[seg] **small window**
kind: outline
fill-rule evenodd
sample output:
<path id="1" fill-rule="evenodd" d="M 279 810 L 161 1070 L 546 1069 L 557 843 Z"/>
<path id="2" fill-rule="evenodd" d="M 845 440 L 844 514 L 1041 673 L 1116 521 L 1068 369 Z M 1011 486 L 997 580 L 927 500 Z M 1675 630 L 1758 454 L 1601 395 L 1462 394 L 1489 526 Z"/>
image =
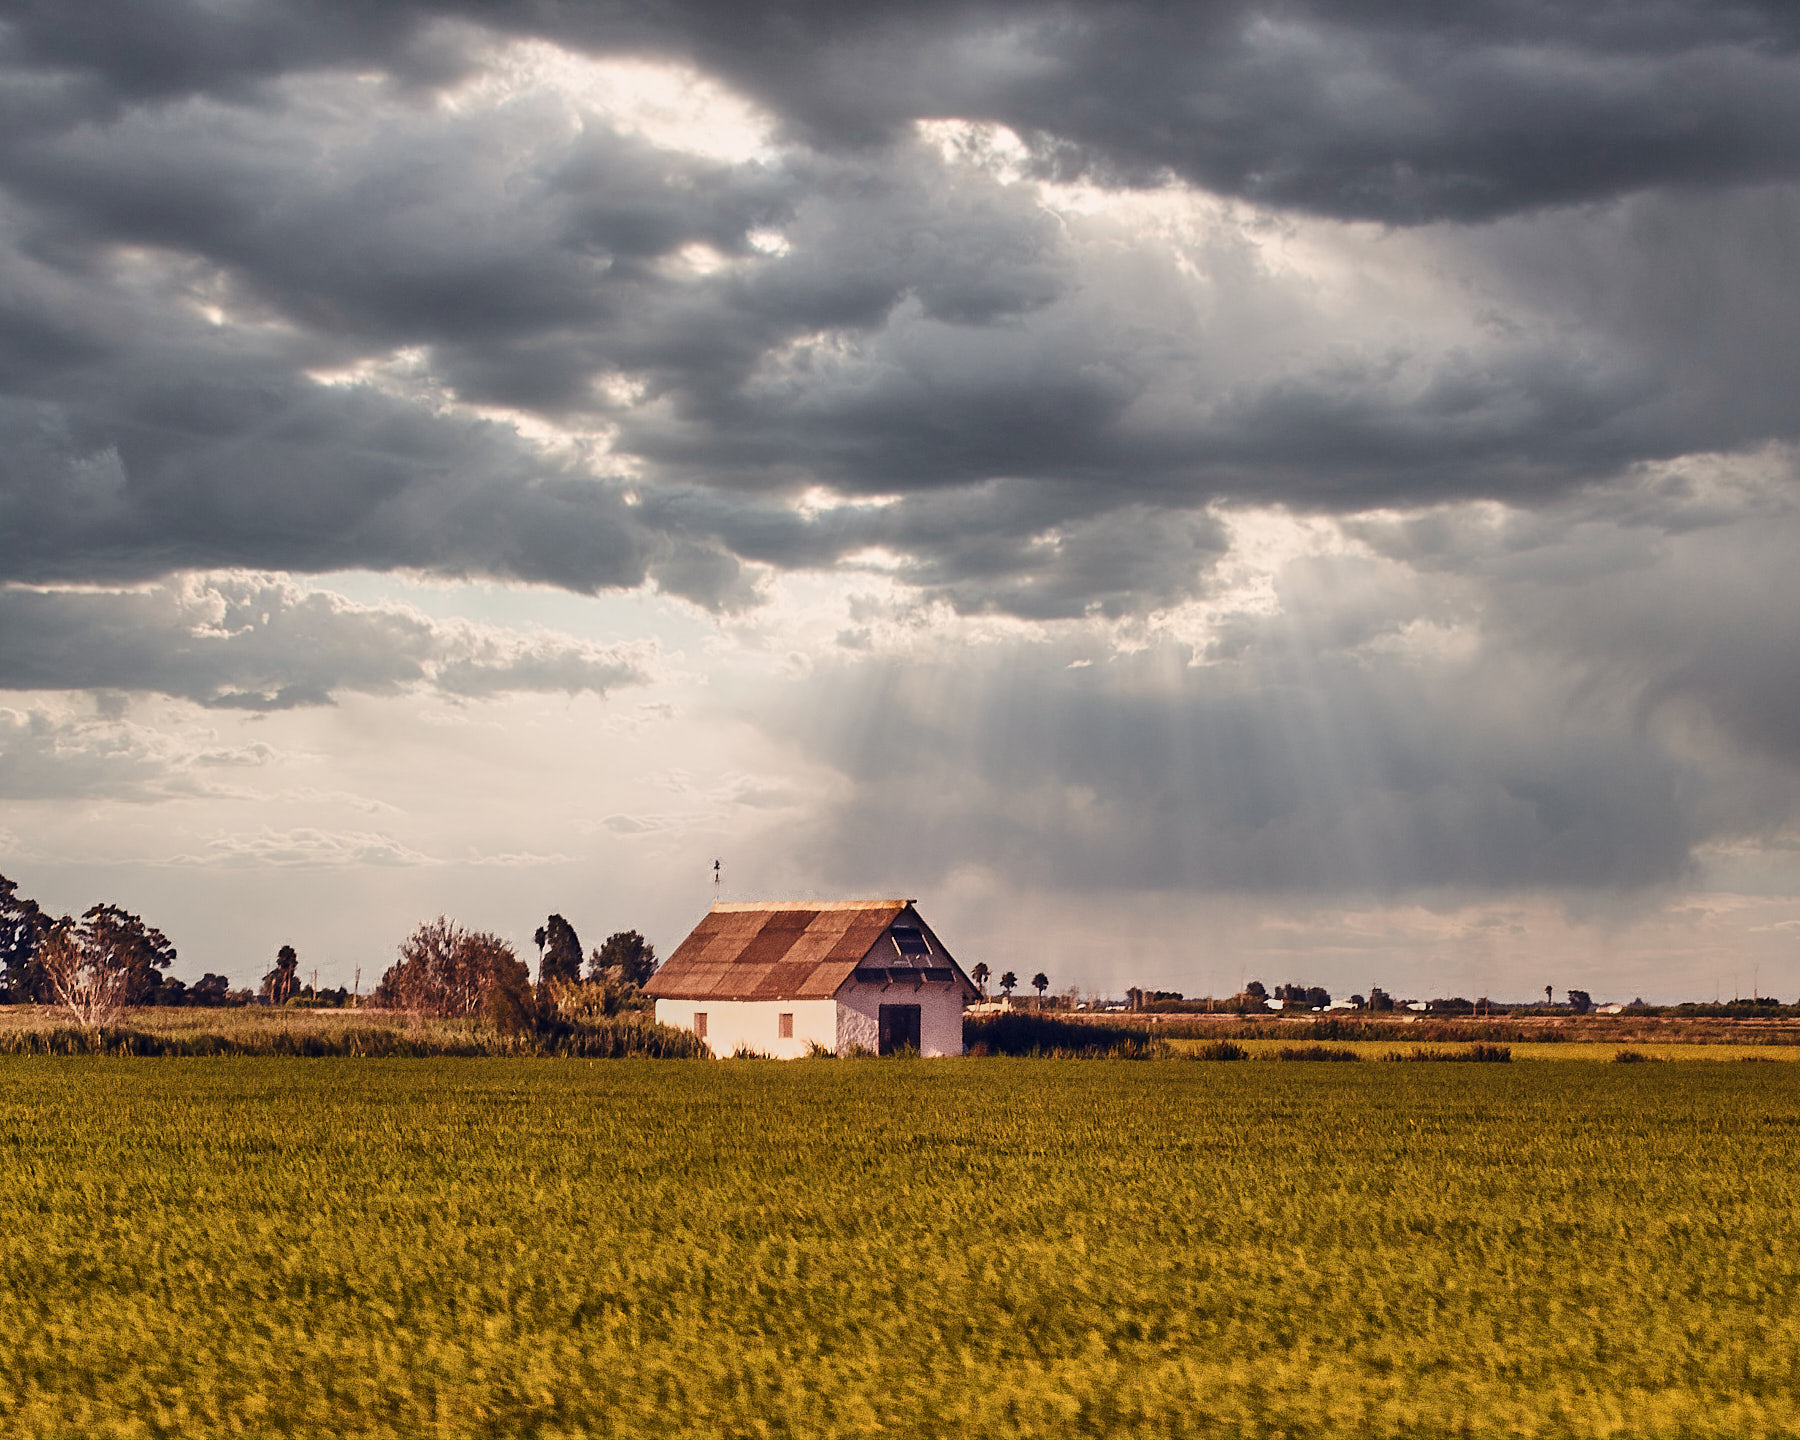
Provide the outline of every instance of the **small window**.
<path id="1" fill-rule="evenodd" d="M 793 1013 L 779 1013 L 778 1018 L 778 1034 L 780 1038 L 788 1039 L 793 1037 L 794 1017 Z"/>
<path id="2" fill-rule="evenodd" d="M 707 1036 L 707 1022 L 708 1018 L 706 1012 L 696 1012 L 693 1018 L 693 1029 L 696 1036 L 703 1039 Z"/>

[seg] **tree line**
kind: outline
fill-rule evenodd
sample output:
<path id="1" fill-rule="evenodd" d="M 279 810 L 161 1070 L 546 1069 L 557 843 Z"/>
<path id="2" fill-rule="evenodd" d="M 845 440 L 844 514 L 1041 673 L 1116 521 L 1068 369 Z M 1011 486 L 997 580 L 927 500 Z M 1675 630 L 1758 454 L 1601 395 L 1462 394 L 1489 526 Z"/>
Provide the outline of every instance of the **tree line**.
<path id="1" fill-rule="evenodd" d="M 147 1006 L 301 1005 L 327 1007 L 352 1003 L 352 991 L 305 985 L 295 947 L 283 944 L 257 990 L 232 990 L 226 976 L 209 973 L 190 985 L 165 973 L 179 956 L 162 931 L 117 904 L 95 903 L 79 917 L 54 917 L 0 874 L 0 1004 L 38 1004 L 66 1010 L 83 1026 L 101 1025 L 122 1010 Z M 637 930 L 617 931 L 587 957 L 585 975 L 580 938 L 564 916 L 552 914 L 534 936 L 540 954 L 538 983 L 508 941 L 490 932 L 467 930 L 444 917 L 419 925 L 400 945 L 397 960 L 383 973 L 368 1001 L 371 1006 L 434 1016 L 483 1015 L 503 1030 L 542 1029 L 564 1023 L 654 1008 L 642 990 L 659 964 L 654 948 Z"/>

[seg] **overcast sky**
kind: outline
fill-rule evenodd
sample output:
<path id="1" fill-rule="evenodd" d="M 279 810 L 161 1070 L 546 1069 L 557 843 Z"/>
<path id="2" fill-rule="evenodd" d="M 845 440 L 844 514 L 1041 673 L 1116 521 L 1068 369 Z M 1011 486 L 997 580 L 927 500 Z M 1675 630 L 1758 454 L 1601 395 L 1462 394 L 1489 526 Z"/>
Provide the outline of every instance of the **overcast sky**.
<path id="1" fill-rule="evenodd" d="M 253 983 L 285 942 L 327 983 L 373 982 L 408 928 L 441 912 L 520 943 L 555 909 L 591 944 L 633 927 L 669 951 L 708 903 L 719 858 L 726 898 L 912 896 L 960 957 L 1088 988 L 1230 993 L 1246 978 L 1501 999 L 1576 986 L 1615 1000 L 1800 990 L 1800 11 L 1788 0 L 1301 0 L 1266 4 L 382 3 L 371 0 L 0 0 L 0 870 L 58 912 L 115 899 L 166 929 L 185 973 Z"/>

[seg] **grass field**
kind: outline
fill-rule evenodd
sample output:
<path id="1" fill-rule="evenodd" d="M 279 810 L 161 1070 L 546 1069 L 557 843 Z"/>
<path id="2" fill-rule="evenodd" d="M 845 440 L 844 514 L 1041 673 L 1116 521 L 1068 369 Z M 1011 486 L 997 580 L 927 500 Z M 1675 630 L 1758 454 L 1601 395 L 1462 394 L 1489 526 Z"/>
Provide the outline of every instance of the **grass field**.
<path id="1" fill-rule="evenodd" d="M 753 1062 L 1 1058 L 0 1068 L 0 1432 L 12 1435 L 1759 1435 L 1800 1434 L 1800 1068 L 1786 1065 L 1341 1065 L 1010 1060 Z"/>

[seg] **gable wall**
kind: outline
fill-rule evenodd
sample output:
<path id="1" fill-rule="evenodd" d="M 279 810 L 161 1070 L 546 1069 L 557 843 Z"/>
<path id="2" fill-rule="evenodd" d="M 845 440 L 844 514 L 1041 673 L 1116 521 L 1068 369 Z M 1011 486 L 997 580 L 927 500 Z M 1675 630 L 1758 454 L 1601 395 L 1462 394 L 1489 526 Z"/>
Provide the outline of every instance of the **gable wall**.
<path id="1" fill-rule="evenodd" d="M 836 1049 L 841 1053 L 855 1045 L 874 1053 L 878 1049 L 880 1004 L 918 1004 L 921 1008 L 921 1053 L 924 1057 L 963 1055 L 962 1017 L 963 1001 L 959 985 L 952 983 L 926 984 L 915 989 L 911 984 L 896 984 L 888 987 L 849 980 L 837 993 Z"/>

